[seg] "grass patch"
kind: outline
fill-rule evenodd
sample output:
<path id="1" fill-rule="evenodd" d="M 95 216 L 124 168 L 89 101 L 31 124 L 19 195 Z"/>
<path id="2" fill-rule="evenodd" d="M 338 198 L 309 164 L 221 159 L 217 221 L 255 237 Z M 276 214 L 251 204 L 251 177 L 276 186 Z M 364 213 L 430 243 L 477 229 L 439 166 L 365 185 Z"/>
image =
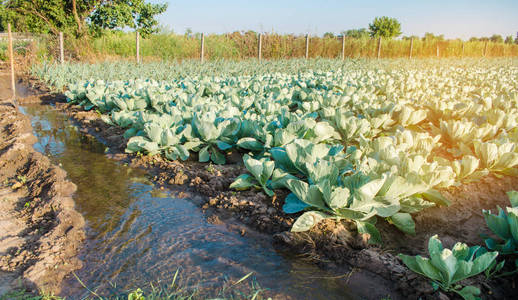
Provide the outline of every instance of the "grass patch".
<path id="1" fill-rule="evenodd" d="M 214 300 L 218 299 L 233 300 L 242 299 L 259 300 L 270 299 L 263 296 L 266 289 L 262 289 L 250 272 L 237 281 L 226 280 L 221 287 L 217 288 L 204 287 L 203 283 L 194 283 L 191 279 L 183 277 L 178 270 L 177 270 L 170 284 L 157 284 L 149 283 L 147 286 L 135 288 L 127 291 L 111 284 L 108 292 L 98 292 L 97 289 L 90 289 L 74 274 L 79 283 L 88 291 L 89 295 L 83 299 L 94 300 L 187 300 L 210 299 Z M 38 295 L 23 289 L 16 289 L 0 297 L 0 300 L 66 300 L 69 298 L 64 298 L 41 291 Z"/>

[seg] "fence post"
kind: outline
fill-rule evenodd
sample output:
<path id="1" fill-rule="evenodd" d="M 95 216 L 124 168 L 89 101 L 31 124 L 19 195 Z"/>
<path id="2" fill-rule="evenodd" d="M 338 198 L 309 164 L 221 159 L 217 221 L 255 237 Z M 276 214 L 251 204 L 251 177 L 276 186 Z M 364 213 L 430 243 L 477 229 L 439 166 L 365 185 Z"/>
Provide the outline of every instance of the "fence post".
<path id="1" fill-rule="evenodd" d="M 309 34 L 306 34 L 306 42 L 305 46 L 306 44 L 305 51 L 305 58 L 308 59 L 309 57 L 309 41 L 310 37 Z"/>
<path id="2" fill-rule="evenodd" d="M 465 45 L 463 41 L 462 44 L 461 58 L 463 58 L 464 55 Z"/>
<path id="3" fill-rule="evenodd" d="M 64 64 L 64 43 L 63 32 L 59 32 L 59 38 L 60 56 L 60 63 L 63 64 Z"/>
<path id="4" fill-rule="evenodd" d="M 204 60 L 204 33 L 201 33 L 201 40 L 200 49 L 201 47 L 200 54 L 200 61 L 203 62 Z"/>
<path id="5" fill-rule="evenodd" d="M 258 35 L 258 60 L 261 60 L 262 58 L 262 35 L 260 32 Z"/>
<path id="6" fill-rule="evenodd" d="M 342 35 L 342 44 L 341 55 L 341 59 L 344 60 L 345 58 L 345 35 Z"/>
<path id="7" fill-rule="evenodd" d="M 377 57 L 377 59 L 380 59 L 381 55 L 381 46 L 382 40 L 381 35 L 378 39 Z"/>
<path id="8" fill-rule="evenodd" d="M 436 56 L 439 57 L 440 55 L 439 44 L 437 41 L 436 48 Z"/>
<path id="9" fill-rule="evenodd" d="M 409 55 L 409 59 L 413 58 L 412 57 L 413 45 L 413 36 L 410 40 L 410 46 Z"/>
<path id="10" fill-rule="evenodd" d="M 487 49 L 488 43 L 486 40 L 484 48 L 483 56 L 486 57 L 487 53 Z"/>
<path id="11" fill-rule="evenodd" d="M 137 64 L 140 63 L 140 35 L 138 31 L 136 31 L 136 60 Z"/>
<path id="12" fill-rule="evenodd" d="M 14 60 L 13 45 L 11 28 L 11 24 L 9 22 L 8 24 L 8 44 L 10 61 L 11 79 L 12 99 L 13 105 L 16 107 L 15 101 L 16 93 L 15 79 L 14 66 Z"/>

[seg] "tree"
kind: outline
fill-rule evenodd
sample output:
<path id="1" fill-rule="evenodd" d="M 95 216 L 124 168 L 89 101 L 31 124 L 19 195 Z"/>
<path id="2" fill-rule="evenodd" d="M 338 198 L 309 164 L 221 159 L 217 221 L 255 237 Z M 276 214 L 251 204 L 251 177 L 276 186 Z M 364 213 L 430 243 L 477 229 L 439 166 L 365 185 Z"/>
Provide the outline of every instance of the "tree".
<path id="1" fill-rule="evenodd" d="M 503 43 L 504 41 L 503 37 L 501 35 L 497 34 L 493 34 L 489 39 L 491 42 L 498 43 Z"/>
<path id="2" fill-rule="evenodd" d="M 426 32 L 423 38 L 423 41 L 429 42 L 436 41 L 444 41 L 444 35 L 436 35 L 432 33 L 428 32 Z"/>
<path id="3" fill-rule="evenodd" d="M 333 38 L 335 37 L 334 33 L 330 32 L 325 32 L 327 33 L 324 33 L 323 37 L 326 38 Z"/>
<path id="4" fill-rule="evenodd" d="M 408 40 L 408 41 L 412 39 L 417 40 L 419 39 L 419 37 L 415 35 L 411 35 L 413 36 L 404 36 L 403 35 L 402 40 Z"/>
<path id="5" fill-rule="evenodd" d="M 157 4 L 147 3 L 143 0 L 120 0 L 118 1 L 105 1 L 99 5 L 93 12 L 90 18 L 92 26 L 95 29 L 101 28 L 104 29 L 121 29 L 128 27 L 135 29 L 144 37 L 158 31 L 158 20 L 154 17 L 166 11 L 167 7 L 167 3 L 161 4 Z"/>
<path id="6" fill-rule="evenodd" d="M 518 31 L 515 39 L 514 42 L 516 44 L 518 44 Z"/>
<path id="7" fill-rule="evenodd" d="M 52 33 L 57 34 L 60 30 L 65 31 L 69 31 L 63 29 L 72 27 L 76 22 L 74 19 L 72 9 L 73 5 L 67 5 L 69 1 L 53 0 L 10 0 L 6 1 L 2 1 L 0 17 L 3 28 L 9 21 L 18 31 L 28 31 L 38 33 Z M 77 10 L 77 2 L 74 0 L 75 6 Z"/>
<path id="8" fill-rule="evenodd" d="M 401 35 L 401 25 L 397 19 L 384 16 L 382 17 L 376 17 L 373 21 L 369 26 L 370 36 L 374 37 L 393 38 Z"/>
<path id="9" fill-rule="evenodd" d="M 345 31 L 342 32 L 342 35 L 346 37 L 356 38 L 359 39 L 363 38 L 367 38 L 369 37 L 369 33 L 366 28 L 361 28 L 359 29 L 352 29 Z"/>
<path id="10" fill-rule="evenodd" d="M 191 28 L 187 28 L 184 34 L 185 37 L 188 38 L 192 38 L 193 32 Z"/>
<path id="11" fill-rule="evenodd" d="M 510 35 L 506 37 L 504 43 L 508 44 L 512 44 L 513 43 L 513 39 L 512 35 Z"/>
<path id="12" fill-rule="evenodd" d="M 88 33 L 88 29 L 95 31 L 107 28 L 111 29 L 128 27 L 137 29 L 144 35 L 156 31 L 158 23 L 156 16 L 166 10 L 168 4 L 155 4 L 147 3 L 143 0 L 21 0 L 7 0 L 0 3 L 0 29 L 4 28 L 7 22 L 11 22 L 17 30 L 38 33 L 51 33 L 56 34 L 60 31 L 80 36 Z"/>

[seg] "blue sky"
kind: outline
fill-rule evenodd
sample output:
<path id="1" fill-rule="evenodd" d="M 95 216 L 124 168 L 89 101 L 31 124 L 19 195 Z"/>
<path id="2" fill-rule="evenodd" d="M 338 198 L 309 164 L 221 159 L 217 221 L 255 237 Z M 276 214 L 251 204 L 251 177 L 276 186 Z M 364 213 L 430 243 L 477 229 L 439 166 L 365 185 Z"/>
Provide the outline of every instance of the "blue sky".
<path id="1" fill-rule="evenodd" d="M 488 36 L 494 33 L 516 36 L 518 29 L 518 0 L 500 0 L 490 1 L 469 0 L 403 1 L 379 1 L 371 0 L 349 1 L 325 0 L 318 1 L 270 0 L 255 1 L 221 0 L 216 1 L 200 0 L 152 0 L 152 2 L 169 2 L 169 8 L 160 18 L 161 23 L 169 27 L 178 33 L 184 33 L 187 28 L 191 28 L 194 32 L 216 33 L 229 32 L 237 30 L 252 30 L 266 32 L 293 33 L 297 34 L 306 33 L 321 35 L 325 32 L 339 32 L 346 29 L 367 27 L 375 16 L 388 16 L 397 18 L 401 22 L 404 35 L 422 35 L 426 32 L 443 34 L 448 38 L 460 37 L 465 39 L 474 36 Z"/>

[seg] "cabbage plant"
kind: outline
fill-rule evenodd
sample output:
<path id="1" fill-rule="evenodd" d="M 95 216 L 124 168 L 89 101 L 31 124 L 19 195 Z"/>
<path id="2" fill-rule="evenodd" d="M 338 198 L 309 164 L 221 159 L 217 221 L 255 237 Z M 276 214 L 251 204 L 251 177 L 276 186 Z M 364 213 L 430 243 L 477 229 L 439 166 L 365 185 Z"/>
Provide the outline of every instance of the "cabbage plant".
<path id="1" fill-rule="evenodd" d="M 246 153 L 243 157 L 243 161 L 245 166 L 250 173 L 251 174 L 243 174 L 237 177 L 236 180 L 228 187 L 238 190 L 244 190 L 248 189 L 252 187 L 258 188 L 262 188 L 267 195 L 271 197 L 275 193 L 267 186 L 268 182 L 274 171 L 275 163 L 267 158 L 263 158 L 259 160 L 254 159 L 248 155 Z"/>
<path id="2" fill-rule="evenodd" d="M 236 135 L 239 129 L 239 120 L 234 118 L 228 119 L 224 119 L 216 116 L 215 112 L 208 112 L 206 113 L 196 113 L 192 120 L 192 130 L 193 136 L 183 145 L 188 148 L 198 150 L 199 162 L 207 162 L 210 160 L 217 164 L 224 164 L 226 160 L 224 154 L 220 151 L 226 151 L 231 149 L 235 144 Z"/>
<path id="3" fill-rule="evenodd" d="M 487 225 L 489 228 L 498 238 L 496 239 L 488 237 L 485 242 L 488 249 L 498 251 L 503 254 L 511 254 L 518 253 L 518 191 L 511 191 L 507 193 L 512 207 L 507 207 L 506 212 L 500 207 L 498 207 L 498 215 L 492 214 L 490 210 L 483 210 L 483 214 Z"/>
<path id="4" fill-rule="evenodd" d="M 399 255 L 403 262 L 408 268 L 417 273 L 430 279 L 433 285 L 447 292 L 453 292 L 458 294 L 464 299 L 468 300 L 477 299 L 476 296 L 480 295 L 480 290 L 474 286 L 463 286 L 459 284 L 460 281 L 472 277 L 485 271 L 495 262 L 498 252 L 491 252 L 483 251 L 480 246 L 469 247 L 463 243 L 456 243 L 452 249 L 444 249 L 442 244 L 437 235 L 429 238 L 428 248 L 429 258 L 423 257 L 419 255 L 415 256 L 411 256 L 400 254 Z"/>

